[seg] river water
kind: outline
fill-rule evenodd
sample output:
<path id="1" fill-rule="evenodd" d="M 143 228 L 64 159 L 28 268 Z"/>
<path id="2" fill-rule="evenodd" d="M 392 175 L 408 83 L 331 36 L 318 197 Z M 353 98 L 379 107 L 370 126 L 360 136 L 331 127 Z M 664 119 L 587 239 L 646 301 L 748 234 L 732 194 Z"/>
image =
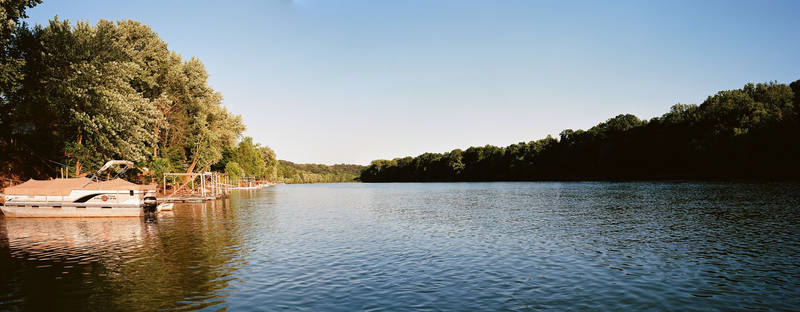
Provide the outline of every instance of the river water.
<path id="1" fill-rule="evenodd" d="M 226 201 L 176 205 L 175 211 L 152 218 L 80 219 L 15 219 L 0 217 L 0 310 L 233 310 L 306 310 L 310 311 L 399 310 L 679 310 L 800 309 L 800 184 L 782 183 L 588 183 L 449 183 L 284 185 L 256 191 L 235 193 Z"/>

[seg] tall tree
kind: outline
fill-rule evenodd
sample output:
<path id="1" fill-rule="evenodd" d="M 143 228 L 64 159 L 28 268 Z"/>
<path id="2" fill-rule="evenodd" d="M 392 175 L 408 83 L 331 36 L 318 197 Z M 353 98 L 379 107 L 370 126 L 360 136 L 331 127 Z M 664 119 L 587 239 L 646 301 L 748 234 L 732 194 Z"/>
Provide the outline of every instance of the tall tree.
<path id="1" fill-rule="evenodd" d="M 26 18 L 26 10 L 42 2 L 39 0 L 2 0 L 0 4 L 0 155 L 0 171 L 13 172 L 20 172 L 22 168 L 14 167 L 13 158 L 17 161 L 25 157 L 17 157 L 18 141 L 14 137 L 14 120 L 16 120 L 16 105 L 10 99 L 10 94 L 21 88 L 21 82 L 24 77 L 23 68 L 25 61 L 25 56 L 20 48 L 20 40 L 16 34 L 27 30 L 24 24 L 20 23 L 21 19 Z"/>
<path id="2" fill-rule="evenodd" d="M 2 133 L 11 136 L 10 142 L 22 142 L 14 150 L 25 151 L 39 161 L 31 167 L 46 167 L 55 161 L 69 164 L 78 175 L 88 167 L 96 167 L 106 160 L 114 158 L 131 159 L 143 165 L 192 171 L 206 169 L 221 159 L 223 150 L 232 147 L 244 129 L 240 117 L 229 113 L 222 105 L 222 96 L 207 85 L 208 76 L 202 63 L 195 58 L 184 61 L 177 53 L 169 51 L 165 42 L 147 26 L 135 21 L 113 22 L 102 20 L 93 26 L 85 22 L 71 23 L 54 19 L 46 27 L 18 28 L 13 49 L 26 60 L 20 70 L 24 75 L 17 88 L 3 94 L 4 105 L 12 109 L 15 118 L 5 118 L 2 127 L 14 130 Z"/>
<path id="3" fill-rule="evenodd" d="M 265 165 L 265 178 L 269 179 L 269 180 L 273 181 L 277 180 L 278 168 L 278 162 L 275 151 L 268 146 L 262 146 L 258 148 L 260 152 Z"/>

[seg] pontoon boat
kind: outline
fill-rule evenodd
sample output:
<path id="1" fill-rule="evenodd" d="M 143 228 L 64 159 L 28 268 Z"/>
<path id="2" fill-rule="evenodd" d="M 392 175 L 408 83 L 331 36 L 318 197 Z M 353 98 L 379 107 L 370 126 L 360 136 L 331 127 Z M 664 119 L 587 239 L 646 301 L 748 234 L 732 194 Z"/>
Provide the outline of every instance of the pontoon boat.
<path id="1" fill-rule="evenodd" d="M 99 173 L 114 165 L 124 165 L 123 171 L 134 165 L 130 161 L 110 161 L 100 170 L 90 178 L 71 178 L 47 180 L 30 180 L 18 185 L 9 187 L 4 190 L 4 202 L 0 207 L 5 217 L 104 217 L 141 216 L 149 212 L 157 212 L 159 209 L 156 197 L 156 185 L 139 185 L 118 178 L 106 181 L 98 181 Z"/>

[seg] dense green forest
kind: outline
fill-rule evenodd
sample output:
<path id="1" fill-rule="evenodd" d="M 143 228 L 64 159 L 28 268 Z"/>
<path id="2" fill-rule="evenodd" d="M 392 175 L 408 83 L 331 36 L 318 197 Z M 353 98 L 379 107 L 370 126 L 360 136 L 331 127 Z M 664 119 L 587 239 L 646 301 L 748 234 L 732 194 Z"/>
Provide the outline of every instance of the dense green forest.
<path id="1" fill-rule="evenodd" d="M 222 95 L 208 85 L 208 74 L 202 62 L 195 58 L 186 59 L 168 48 L 167 44 L 148 26 L 135 21 L 99 21 L 95 26 L 84 22 L 71 23 L 54 18 L 48 25 L 31 27 L 23 22 L 25 10 L 39 4 L 41 0 L 4 0 L 0 5 L 0 148 L 0 178 L 9 179 L 45 178 L 57 176 L 81 176 L 96 170 L 108 159 L 125 159 L 134 161 L 141 170 L 135 177 L 157 181 L 163 172 L 200 172 L 210 170 L 224 171 L 234 178 L 244 176 L 273 180 L 321 182 L 352 180 L 350 169 L 335 168 L 325 172 L 311 166 L 278 164 L 274 150 L 241 136 L 245 128 L 240 116 L 230 113 L 224 108 Z"/>
<path id="2" fill-rule="evenodd" d="M 700 105 L 677 104 L 661 117 L 643 120 L 629 114 L 618 115 L 587 130 L 563 130 L 558 138 L 548 137 L 535 141 L 518 143 L 505 147 L 488 146 L 454 150 L 443 154 L 427 153 L 418 156 L 374 161 L 360 174 L 360 180 L 366 182 L 417 181 L 513 181 L 536 180 L 653 179 L 719 179 L 742 178 L 773 179 L 800 179 L 800 88 L 800 79 L 788 85 L 774 82 L 745 85 L 742 89 L 721 91 L 709 97 Z"/>
<path id="3" fill-rule="evenodd" d="M 289 161 L 278 160 L 277 177 L 273 180 L 288 183 L 314 183 L 337 182 L 353 182 L 359 177 L 360 173 L 366 166 L 347 164 L 326 165 L 320 164 L 296 164 Z"/>

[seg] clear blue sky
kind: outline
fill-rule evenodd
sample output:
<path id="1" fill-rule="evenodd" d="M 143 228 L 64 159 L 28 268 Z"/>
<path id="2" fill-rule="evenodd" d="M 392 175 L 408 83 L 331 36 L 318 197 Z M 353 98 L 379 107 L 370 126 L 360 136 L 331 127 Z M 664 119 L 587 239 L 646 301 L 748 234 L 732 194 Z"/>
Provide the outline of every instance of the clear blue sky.
<path id="1" fill-rule="evenodd" d="M 557 134 L 564 128 L 585 129 L 619 113 L 632 113 L 644 119 L 660 115 L 675 103 L 699 103 L 717 90 L 738 88 L 746 83 L 770 81 L 789 82 L 800 78 L 800 1 L 478 1 L 235 1 L 230 4 L 219 1 L 102 1 L 48 0 L 30 11 L 29 23 L 44 24 L 56 15 L 63 19 L 87 21 L 133 19 L 150 25 L 177 53 L 201 58 L 210 74 L 210 84 L 224 95 L 227 109 L 242 115 L 248 128 L 246 134 L 275 149 L 279 158 L 298 162 L 366 164 L 373 159 L 415 155 L 488 144 L 501 146 Z"/>

